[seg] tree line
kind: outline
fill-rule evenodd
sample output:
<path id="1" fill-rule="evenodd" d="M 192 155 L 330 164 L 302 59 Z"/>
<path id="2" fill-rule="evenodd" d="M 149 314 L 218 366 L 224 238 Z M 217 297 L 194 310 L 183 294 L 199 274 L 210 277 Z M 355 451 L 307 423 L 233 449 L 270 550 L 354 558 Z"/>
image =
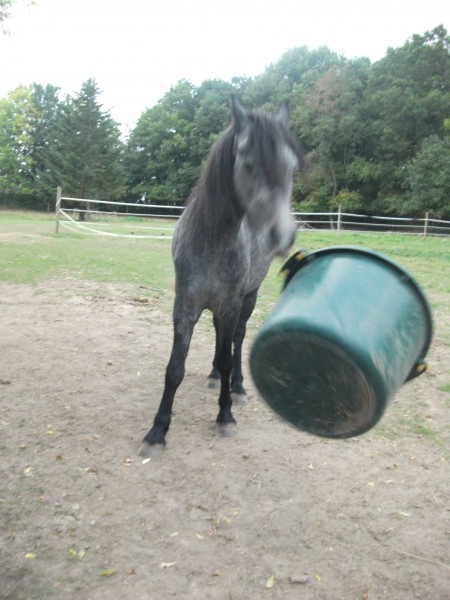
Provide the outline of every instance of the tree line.
<path id="1" fill-rule="evenodd" d="M 175 84 L 156 105 L 144 111 L 126 140 L 122 139 L 119 125 L 101 105 L 99 88 L 94 78 L 85 82 L 76 96 L 60 98 L 60 90 L 52 85 L 19 86 L 0 101 L 0 201 L 3 205 L 44 210 L 53 208 L 56 186 L 61 185 L 65 195 L 83 198 L 136 201 L 152 204 L 183 205 L 200 172 L 201 166 L 212 143 L 228 124 L 230 94 L 236 94 L 246 108 L 273 111 L 284 98 L 290 100 L 292 129 L 303 145 L 311 166 L 307 182 L 297 175 L 292 198 L 299 211 L 330 211 L 341 205 L 343 210 L 370 214 L 421 215 L 427 210 L 436 218 L 450 218 L 450 38 L 442 24 L 431 31 L 414 35 L 400 48 L 390 48 L 383 59 L 373 63 L 367 58 L 347 59 L 324 47 L 315 50 L 299 47 L 288 51 L 260 75 L 253 78 L 233 78 L 230 82 L 209 80 L 196 87 L 186 79 Z"/>

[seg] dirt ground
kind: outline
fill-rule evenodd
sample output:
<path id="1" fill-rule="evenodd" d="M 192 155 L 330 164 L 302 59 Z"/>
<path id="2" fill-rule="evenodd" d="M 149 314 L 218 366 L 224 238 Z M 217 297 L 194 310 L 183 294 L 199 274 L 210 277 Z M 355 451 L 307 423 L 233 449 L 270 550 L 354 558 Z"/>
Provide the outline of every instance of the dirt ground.
<path id="1" fill-rule="evenodd" d="M 337 600 L 450 600 L 449 395 L 438 388 L 449 381 L 449 323 L 436 314 L 437 331 L 430 355 L 431 371 L 403 387 L 378 427 L 363 436 L 343 441 L 322 439 L 300 432 L 281 421 L 257 396 L 247 376 L 249 404 L 233 409 L 238 423 L 238 437 L 221 439 L 215 432 L 216 399 L 204 386 L 212 355 L 213 341 L 209 318 L 202 318 L 193 337 L 185 380 L 176 398 L 175 413 L 164 456 L 145 461 L 137 455 L 139 444 L 149 426 L 160 399 L 171 340 L 171 294 L 133 287 L 61 279 L 37 286 L 0 284 L 0 598 L 11 600 L 40 599 L 196 599 L 241 600 L 266 599 Z"/>

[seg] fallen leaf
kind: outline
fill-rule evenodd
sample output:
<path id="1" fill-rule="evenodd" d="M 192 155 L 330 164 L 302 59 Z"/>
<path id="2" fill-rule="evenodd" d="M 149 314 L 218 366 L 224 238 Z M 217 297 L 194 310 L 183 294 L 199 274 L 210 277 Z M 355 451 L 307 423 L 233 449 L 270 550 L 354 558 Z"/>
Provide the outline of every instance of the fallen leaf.
<path id="1" fill-rule="evenodd" d="M 411 513 L 406 512 L 402 511 L 399 511 L 399 514 L 402 516 L 409 517 Z"/>
<path id="2" fill-rule="evenodd" d="M 314 578 L 318 581 L 321 581 L 321 576 L 317 574 L 314 574 Z"/>
<path id="3" fill-rule="evenodd" d="M 109 568 L 105 568 L 107 569 L 102 569 L 99 573 L 100 576 L 104 577 L 108 577 L 116 573 L 116 570 Z"/>
<path id="4" fill-rule="evenodd" d="M 265 586 L 266 589 L 271 589 L 274 585 L 275 581 L 275 577 L 276 576 L 272 575 L 267 579 Z"/>
<path id="5" fill-rule="evenodd" d="M 200 540 L 203 540 L 204 538 L 204 536 L 200 534 L 196 534 L 196 538 Z"/>
<path id="6" fill-rule="evenodd" d="M 164 569 L 170 568 L 176 565 L 176 562 L 161 562 L 159 566 L 159 568 Z"/>
<path id="7" fill-rule="evenodd" d="M 176 531 L 172 533 L 171 532 L 170 537 L 177 537 L 179 534 L 180 533 Z"/>
<path id="8" fill-rule="evenodd" d="M 146 464 L 151 461 L 151 457 L 150 457 L 143 459 L 142 464 Z"/>
<path id="9" fill-rule="evenodd" d="M 308 465 L 310 466 L 308 467 L 310 470 L 314 470 L 314 467 L 312 463 Z"/>
<path id="10" fill-rule="evenodd" d="M 291 576 L 289 579 L 290 583 L 295 584 L 302 584 L 307 583 L 309 579 L 308 575 L 302 575 L 300 576 Z"/>
<path id="11" fill-rule="evenodd" d="M 32 552 L 29 552 L 24 555 L 26 557 L 24 558 L 31 559 L 35 559 L 37 555 L 36 554 Z"/>

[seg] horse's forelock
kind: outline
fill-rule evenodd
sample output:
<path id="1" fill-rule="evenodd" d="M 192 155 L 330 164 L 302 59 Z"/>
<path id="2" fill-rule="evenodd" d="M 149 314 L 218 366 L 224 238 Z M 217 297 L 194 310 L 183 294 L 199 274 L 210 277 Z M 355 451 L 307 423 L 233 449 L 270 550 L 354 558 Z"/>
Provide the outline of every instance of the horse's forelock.
<path id="1" fill-rule="evenodd" d="M 285 125 L 263 113 L 253 113 L 251 121 L 252 125 L 249 135 L 249 145 L 256 154 L 256 159 L 260 166 L 267 176 L 269 181 L 275 183 L 277 179 L 283 176 L 283 170 L 280 166 L 280 144 L 286 144 L 296 154 L 296 149 L 292 147 L 295 141 L 290 131 Z"/>

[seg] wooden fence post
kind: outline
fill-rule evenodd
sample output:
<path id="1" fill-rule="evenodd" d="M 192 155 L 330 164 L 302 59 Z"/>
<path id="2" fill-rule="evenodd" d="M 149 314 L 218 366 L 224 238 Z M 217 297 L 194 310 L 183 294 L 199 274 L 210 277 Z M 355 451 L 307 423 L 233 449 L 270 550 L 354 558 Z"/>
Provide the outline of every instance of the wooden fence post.
<path id="1" fill-rule="evenodd" d="M 427 235 L 428 230 L 429 212 L 427 211 L 425 215 L 425 219 L 424 226 L 423 236 L 426 237 Z"/>
<path id="2" fill-rule="evenodd" d="M 56 221 L 55 232 L 59 234 L 59 218 L 61 203 L 62 188 L 59 186 L 57 187 L 56 202 L 55 209 L 56 217 Z"/>
<path id="3" fill-rule="evenodd" d="M 337 227 L 337 231 L 340 232 L 341 230 L 341 205 L 339 205 L 338 210 Z"/>

